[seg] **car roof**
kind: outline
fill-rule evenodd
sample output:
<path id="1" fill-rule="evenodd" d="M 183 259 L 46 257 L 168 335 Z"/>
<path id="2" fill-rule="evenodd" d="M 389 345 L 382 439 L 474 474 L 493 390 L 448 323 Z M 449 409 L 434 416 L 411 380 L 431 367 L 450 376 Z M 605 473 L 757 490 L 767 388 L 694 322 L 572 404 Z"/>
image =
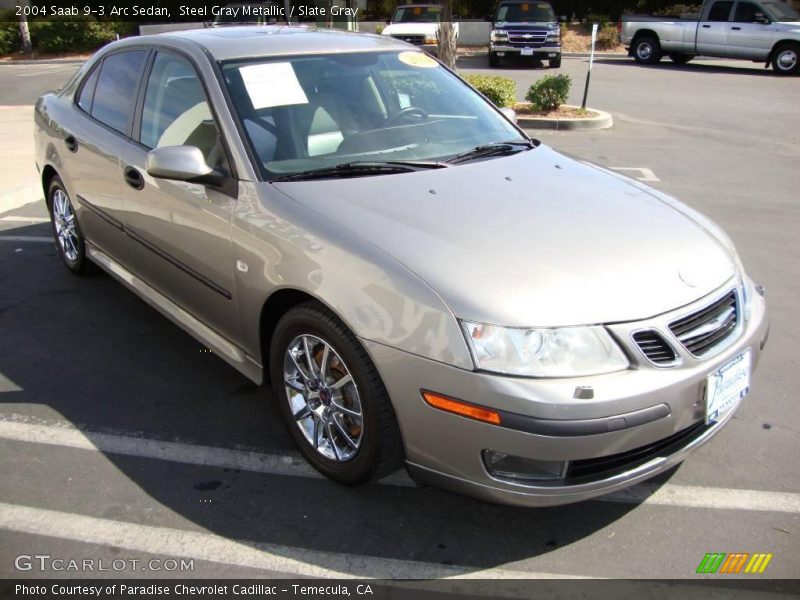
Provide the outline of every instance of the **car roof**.
<path id="1" fill-rule="evenodd" d="M 290 55 L 361 52 L 413 49 L 411 45 L 390 37 L 297 25 L 257 25 L 219 28 L 207 28 L 172 32 L 135 38 L 128 38 L 140 43 L 170 41 L 174 46 L 198 45 L 205 49 L 215 60 L 222 61 L 237 59 Z"/>

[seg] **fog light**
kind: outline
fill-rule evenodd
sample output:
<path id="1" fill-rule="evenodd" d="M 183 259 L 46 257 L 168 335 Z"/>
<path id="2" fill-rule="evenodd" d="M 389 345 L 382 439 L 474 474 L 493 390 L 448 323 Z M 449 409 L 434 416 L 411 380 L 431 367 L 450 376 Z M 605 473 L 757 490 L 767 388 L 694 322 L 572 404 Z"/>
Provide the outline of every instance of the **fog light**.
<path id="1" fill-rule="evenodd" d="M 481 453 L 487 470 L 491 476 L 501 479 L 509 479 L 517 481 L 522 481 L 546 483 L 556 483 L 561 481 L 565 478 L 568 465 L 568 461 L 542 461 L 514 456 L 490 450 L 485 450 Z"/>

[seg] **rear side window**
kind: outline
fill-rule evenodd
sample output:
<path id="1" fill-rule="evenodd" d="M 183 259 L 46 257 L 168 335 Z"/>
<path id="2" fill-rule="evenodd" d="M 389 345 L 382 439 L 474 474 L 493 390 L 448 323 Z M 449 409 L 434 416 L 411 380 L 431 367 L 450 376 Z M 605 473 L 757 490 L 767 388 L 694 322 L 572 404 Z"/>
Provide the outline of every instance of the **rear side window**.
<path id="1" fill-rule="evenodd" d="M 103 62 L 97 82 L 91 109 L 92 116 L 99 121 L 120 132 L 127 134 L 129 119 L 132 112 L 141 71 L 147 52 L 142 50 L 117 53 L 107 57 Z"/>
<path id="2" fill-rule="evenodd" d="M 79 94 L 77 103 L 81 109 L 90 114 L 91 114 L 92 102 L 97 81 L 99 76 L 100 69 L 96 67 L 88 77 Z"/>
<path id="3" fill-rule="evenodd" d="M 728 22 L 733 3 L 730 1 L 718 1 L 713 4 L 709 12 L 708 21 L 715 22 Z"/>

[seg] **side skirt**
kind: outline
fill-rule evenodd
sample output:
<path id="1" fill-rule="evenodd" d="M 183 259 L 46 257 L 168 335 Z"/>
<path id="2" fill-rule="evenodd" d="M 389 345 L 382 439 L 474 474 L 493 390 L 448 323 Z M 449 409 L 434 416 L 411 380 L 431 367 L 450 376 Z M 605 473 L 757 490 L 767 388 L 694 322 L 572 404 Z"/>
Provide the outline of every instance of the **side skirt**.
<path id="1" fill-rule="evenodd" d="M 263 367 L 238 347 L 220 335 L 115 261 L 87 240 L 86 245 L 87 252 L 91 260 L 161 313 L 202 343 L 248 378 L 260 385 L 263 380 Z"/>

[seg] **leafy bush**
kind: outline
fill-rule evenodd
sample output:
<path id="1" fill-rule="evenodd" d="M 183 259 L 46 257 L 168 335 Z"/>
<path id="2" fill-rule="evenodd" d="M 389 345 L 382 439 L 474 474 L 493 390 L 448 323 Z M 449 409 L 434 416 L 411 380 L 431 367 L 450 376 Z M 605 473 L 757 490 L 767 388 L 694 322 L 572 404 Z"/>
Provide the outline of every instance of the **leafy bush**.
<path id="1" fill-rule="evenodd" d="M 654 15 L 661 16 L 667 16 L 679 18 L 681 14 L 688 13 L 699 13 L 701 9 L 701 5 L 687 4 L 674 4 L 654 11 Z"/>
<path id="2" fill-rule="evenodd" d="M 75 17 L 52 17 L 45 21 L 34 20 L 29 23 L 33 47 L 38 51 L 52 53 L 77 52 L 94 50 L 103 45 L 115 39 L 117 31 L 117 23 L 99 22 L 85 18 Z"/>
<path id="3" fill-rule="evenodd" d="M 500 76 L 468 75 L 464 78 L 468 83 L 484 95 L 499 108 L 508 107 L 512 106 L 516 100 L 516 82 L 512 79 Z"/>
<path id="4" fill-rule="evenodd" d="M 560 23 L 560 34 L 562 39 L 564 38 L 568 30 L 568 25 L 565 23 Z"/>
<path id="5" fill-rule="evenodd" d="M 602 50 L 607 50 L 612 49 L 619 45 L 620 41 L 619 33 L 616 27 L 612 24 L 607 24 L 599 29 L 595 49 Z"/>
<path id="6" fill-rule="evenodd" d="M 20 40 L 18 24 L 16 20 L 14 9 L 4 9 L 0 11 L 0 55 L 8 54 L 19 49 L 20 45 Z"/>
<path id="7" fill-rule="evenodd" d="M 561 74 L 559 75 L 548 75 L 544 77 L 529 88 L 526 98 L 531 104 L 534 111 L 544 111 L 557 110 L 561 105 L 567 101 L 571 85 L 571 77 Z"/>
<path id="8" fill-rule="evenodd" d="M 385 25 L 383 24 L 379 24 L 375 26 L 375 33 L 379 35 L 382 34 L 383 30 L 385 29 Z"/>

